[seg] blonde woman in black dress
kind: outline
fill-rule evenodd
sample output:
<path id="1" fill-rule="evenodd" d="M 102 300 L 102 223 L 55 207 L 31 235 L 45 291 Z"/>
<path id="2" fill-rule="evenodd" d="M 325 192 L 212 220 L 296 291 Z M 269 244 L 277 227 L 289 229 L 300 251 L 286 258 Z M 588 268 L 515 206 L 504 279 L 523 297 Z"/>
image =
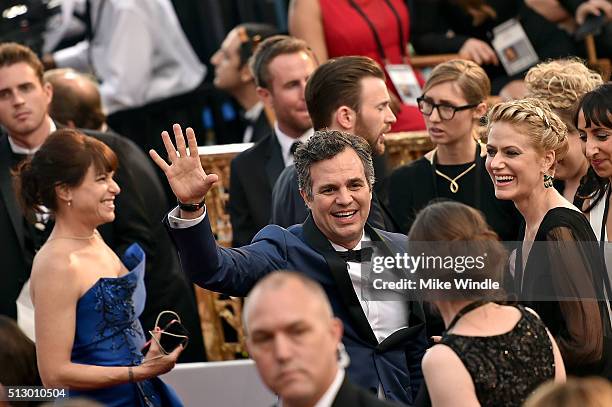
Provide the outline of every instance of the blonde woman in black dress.
<path id="1" fill-rule="evenodd" d="M 559 345 L 568 373 L 572 375 L 600 375 L 610 378 L 610 325 L 602 286 L 604 269 L 596 238 L 585 216 L 556 190 L 551 186 L 557 163 L 568 151 L 567 127 L 545 104 L 533 98 L 497 104 L 489 114 L 489 119 L 486 167 L 494 183 L 496 198 L 512 201 L 522 215 L 524 220 L 520 235 L 521 244 L 516 251 L 514 266 L 515 293 L 540 315 Z"/>

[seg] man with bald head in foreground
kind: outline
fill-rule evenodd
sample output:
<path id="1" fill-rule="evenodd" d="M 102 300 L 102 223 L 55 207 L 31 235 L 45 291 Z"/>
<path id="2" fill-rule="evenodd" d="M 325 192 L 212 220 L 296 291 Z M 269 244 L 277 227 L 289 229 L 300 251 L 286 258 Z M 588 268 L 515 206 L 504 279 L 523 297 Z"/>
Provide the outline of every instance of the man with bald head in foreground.
<path id="1" fill-rule="evenodd" d="M 255 362 L 261 378 L 269 389 L 278 395 L 283 407 L 327 407 L 360 406 L 383 407 L 392 405 L 378 399 L 373 395 L 355 386 L 346 378 L 344 370 L 348 357 L 341 342 L 343 327 L 341 321 L 333 316 L 331 306 L 324 291 L 316 282 L 300 273 L 280 271 L 268 275 L 256 284 L 246 300 L 243 315 L 249 353 Z"/>

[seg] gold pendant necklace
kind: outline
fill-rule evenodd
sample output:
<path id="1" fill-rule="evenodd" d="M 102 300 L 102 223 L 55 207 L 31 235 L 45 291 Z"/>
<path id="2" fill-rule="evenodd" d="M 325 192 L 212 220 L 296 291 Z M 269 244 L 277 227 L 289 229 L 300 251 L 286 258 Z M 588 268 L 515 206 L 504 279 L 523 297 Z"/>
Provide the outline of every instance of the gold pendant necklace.
<path id="1" fill-rule="evenodd" d="M 457 181 L 476 167 L 476 163 L 472 163 L 472 165 L 468 167 L 465 171 L 458 175 L 454 178 L 452 178 L 443 173 L 437 169 L 435 171 L 436 174 L 442 177 L 450 182 L 449 188 L 452 193 L 456 193 L 458 192 L 460 187 Z"/>

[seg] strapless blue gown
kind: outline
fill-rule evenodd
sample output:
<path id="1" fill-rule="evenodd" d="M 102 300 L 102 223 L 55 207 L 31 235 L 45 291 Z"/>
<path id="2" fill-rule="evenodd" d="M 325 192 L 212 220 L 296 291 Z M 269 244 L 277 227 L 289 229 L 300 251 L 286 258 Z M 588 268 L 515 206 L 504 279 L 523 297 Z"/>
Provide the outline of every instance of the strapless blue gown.
<path id="1" fill-rule="evenodd" d="M 119 278 L 100 278 L 77 302 L 75 335 L 71 358 L 73 363 L 103 366 L 134 366 L 142 363 L 143 357 L 141 350 L 145 343 L 145 337 L 138 318 L 144 309 L 146 295 L 144 283 L 145 257 L 143 250 L 136 244 L 132 244 L 121 259 L 129 272 Z M 90 398 L 109 406 L 183 406 L 178 397 L 170 387 L 157 378 L 135 383 L 130 383 L 88 391 L 69 391 L 70 397 L 80 396 Z"/>

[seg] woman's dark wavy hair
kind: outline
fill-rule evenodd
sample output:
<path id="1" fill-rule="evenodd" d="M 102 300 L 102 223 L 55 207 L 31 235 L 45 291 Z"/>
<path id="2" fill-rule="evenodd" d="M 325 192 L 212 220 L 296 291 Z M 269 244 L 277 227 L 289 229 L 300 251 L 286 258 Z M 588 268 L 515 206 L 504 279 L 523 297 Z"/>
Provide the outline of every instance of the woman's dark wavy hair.
<path id="1" fill-rule="evenodd" d="M 578 117 L 581 111 L 583 113 L 586 127 L 597 126 L 612 129 L 612 83 L 608 82 L 585 94 L 578 103 L 574 117 L 574 125 L 578 127 Z M 610 184 L 610 180 L 605 178 L 599 177 L 590 166 L 587 173 L 583 178 L 577 193 L 577 197 L 582 200 L 589 199 L 590 203 L 588 207 L 583 210 L 588 213 L 605 196 Z"/>
<path id="2" fill-rule="evenodd" d="M 56 186 L 65 185 L 69 187 L 76 187 L 81 184 L 88 170 L 92 165 L 97 173 L 105 173 L 115 171 L 118 165 L 117 157 L 110 147 L 98 140 L 73 129 L 60 129 L 51 134 L 31 159 L 26 160 L 20 164 L 16 171 L 15 186 L 20 203 L 25 214 L 30 220 L 34 213 L 41 212 L 41 205 L 53 212 L 57 211 L 58 205 L 56 191 Z"/>

